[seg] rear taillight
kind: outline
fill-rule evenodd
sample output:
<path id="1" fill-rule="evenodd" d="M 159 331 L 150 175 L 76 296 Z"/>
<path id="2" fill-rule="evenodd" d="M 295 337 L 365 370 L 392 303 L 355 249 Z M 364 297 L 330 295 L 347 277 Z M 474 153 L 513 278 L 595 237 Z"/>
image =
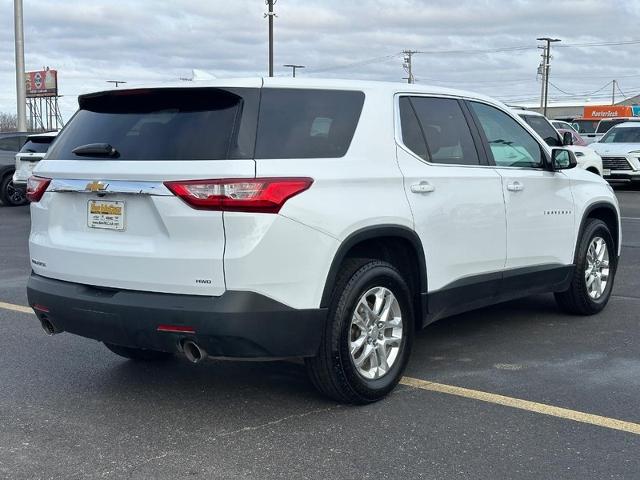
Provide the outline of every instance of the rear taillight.
<path id="1" fill-rule="evenodd" d="M 32 176 L 28 178 L 26 195 L 28 200 L 31 202 L 37 202 L 41 199 L 43 195 L 50 183 L 52 179 L 41 177 L 36 176 Z"/>
<path id="2" fill-rule="evenodd" d="M 225 179 L 176 181 L 164 182 L 168 189 L 192 207 L 196 209 L 226 211 L 270 213 L 278 213 L 288 199 L 308 189 L 314 181 L 310 178 L 256 178 L 252 179 Z"/>

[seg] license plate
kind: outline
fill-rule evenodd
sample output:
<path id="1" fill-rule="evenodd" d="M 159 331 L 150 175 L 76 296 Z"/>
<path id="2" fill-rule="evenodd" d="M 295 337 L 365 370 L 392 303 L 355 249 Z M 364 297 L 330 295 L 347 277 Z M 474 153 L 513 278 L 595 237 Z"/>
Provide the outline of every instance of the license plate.
<path id="1" fill-rule="evenodd" d="M 608 176 L 611 175 L 611 169 L 603 169 L 603 174 L 604 176 Z"/>
<path id="2" fill-rule="evenodd" d="M 87 214 L 89 228 L 109 229 L 122 231 L 124 229 L 124 217 L 125 201 L 89 200 Z"/>

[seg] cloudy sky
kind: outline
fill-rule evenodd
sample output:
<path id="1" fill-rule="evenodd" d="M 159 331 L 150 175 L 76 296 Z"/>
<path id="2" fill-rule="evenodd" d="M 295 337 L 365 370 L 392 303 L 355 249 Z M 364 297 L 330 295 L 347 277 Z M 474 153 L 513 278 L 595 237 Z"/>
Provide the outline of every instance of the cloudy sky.
<path id="1" fill-rule="evenodd" d="M 414 57 L 414 73 L 418 82 L 442 85 L 482 92 L 512 103 L 534 102 L 541 91 L 536 75 L 540 52 L 535 37 L 552 36 L 563 40 L 553 52 L 550 95 L 554 99 L 579 100 L 587 98 L 606 102 L 611 96 L 611 79 L 617 79 L 620 91 L 615 94 L 631 96 L 640 93 L 640 0 L 456 0 L 278 0 L 275 9 L 275 55 L 276 75 L 290 75 L 281 64 L 296 63 L 308 66 L 300 75 L 357 78 L 402 81 L 402 49 L 419 50 Z M 129 82 L 159 82 L 191 76 L 192 68 L 207 71 L 218 77 L 267 75 L 267 21 L 262 17 L 267 8 L 262 0 L 24 0 L 26 70 L 35 70 L 47 65 L 58 70 L 61 104 L 65 120 L 75 111 L 77 93 L 106 88 L 105 80 L 125 80 Z M 15 112 L 15 90 L 13 36 L 13 0 L 0 0 L 0 111 Z M 621 42 L 625 45 L 601 45 Z"/>

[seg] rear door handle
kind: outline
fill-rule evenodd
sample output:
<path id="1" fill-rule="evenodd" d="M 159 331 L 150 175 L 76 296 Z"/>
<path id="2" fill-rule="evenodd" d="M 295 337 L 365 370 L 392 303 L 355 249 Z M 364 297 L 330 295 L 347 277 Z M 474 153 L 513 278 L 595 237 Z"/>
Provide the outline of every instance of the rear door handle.
<path id="1" fill-rule="evenodd" d="M 416 184 L 412 184 L 410 188 L 413 193 L 429 193 L 435 191 L 435 187 L 427 182 L 426 181 L 422 181 L 422 182 Z"/>
<path id="2" fill-rule="evenodd" d="M 517 181 L 507 184 L 507 190 L 514 192 L 516 192 L 524 190 L 524 187 L 520 182 Z"/>

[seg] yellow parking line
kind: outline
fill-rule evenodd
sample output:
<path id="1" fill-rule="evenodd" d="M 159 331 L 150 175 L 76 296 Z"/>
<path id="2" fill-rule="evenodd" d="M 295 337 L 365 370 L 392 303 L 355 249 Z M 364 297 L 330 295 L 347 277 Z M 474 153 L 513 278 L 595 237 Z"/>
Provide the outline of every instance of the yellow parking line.
<path id="1" fill-rule="evenodd" d="M 408 377 L 403 377 L 400 382 L 401 384 L 420 389 L 462 397 L 510 407 L 541 414 L 565 419 L 640 435 L 640 424 L 620 420 L 611 418 L 553 406 L 506 396 L 475 390 Z"/>
<path id="2" fill-rule="evenodd" d="M 514 408 L 518 409 L 593 425 L 640 435 L 640 424 L 620 420 L 544 404 L 501 395 L 444 384 L 422 380 L 410 377 L 403 377 L 399 383 L 407 386 L 424 390 L 467 398 Z M 34 314 L 33 310 L 29 307 L 13 304 L 0 302 L 0 308 L 27 314 Z"/>
<path id="3" fill-rule="evenodd" d="M 2 302 L 0 302 L 0 308 L 4 309 L 23 313 L 34 314 L 34 311 L 29 307 L 13 304 Z"/>

